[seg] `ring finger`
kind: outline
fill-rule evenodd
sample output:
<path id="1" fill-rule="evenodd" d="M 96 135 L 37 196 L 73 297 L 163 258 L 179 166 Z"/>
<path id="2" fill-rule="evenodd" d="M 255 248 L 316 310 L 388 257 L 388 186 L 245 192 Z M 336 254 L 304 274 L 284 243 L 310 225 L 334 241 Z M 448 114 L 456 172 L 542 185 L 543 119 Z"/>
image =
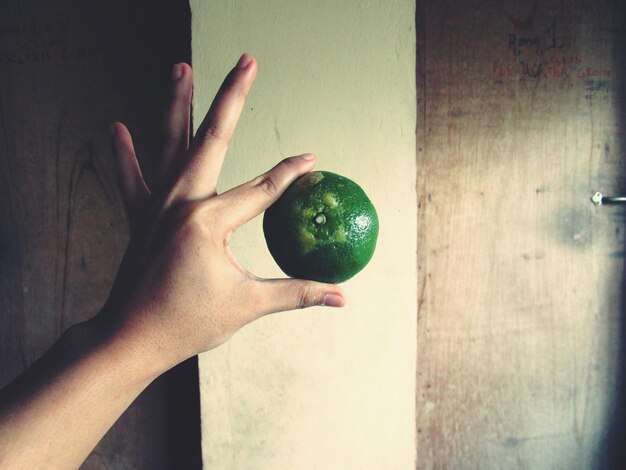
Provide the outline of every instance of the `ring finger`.
<path id="1" fill-rule="evenodd" d="M 189 65 L 182 63 L 177 63 L 172 70 L 172 76 L 171 97 L 163 117 L 163 133 L 165 137 L 162 157 L 158 167 L 158 178 L 161 185 L 167 180 L 173 168 L 185 155 L 189 147 L 190 121 L 190 110 L 192 91 L 192 71 Z"/>

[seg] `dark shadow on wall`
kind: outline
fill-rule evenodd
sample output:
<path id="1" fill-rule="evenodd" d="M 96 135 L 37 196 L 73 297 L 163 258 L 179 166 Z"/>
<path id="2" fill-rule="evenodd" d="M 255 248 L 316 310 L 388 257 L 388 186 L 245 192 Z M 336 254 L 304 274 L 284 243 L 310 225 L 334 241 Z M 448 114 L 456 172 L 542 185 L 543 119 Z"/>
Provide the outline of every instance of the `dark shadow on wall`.
<path id="1" fill-rule="evenodd" d="M 106 460 L 116 469 L 117 449 L 126 449 L 125 440 L 133 433 L 132 441 L 145 447 L 129 450 L 123 461 L 132 468 L 202 469 L 201 452 L 200 407 L 198 365 L 197 358 L 192 358 L 157 379 L 137 400 L 112 428 L 94 452 L 99 454 L 98 460 Z M 157 2 L 146 0 L 133 0 L 123 12 L 130 15 L 130 33 L 128 45 L 134 56 L 130 64 L 136 85 L 129 89 L 134 93 L 140 89 L 143 96 L 138 100 L 131 96 L 127 98 L 142 108 L 129 111 L 129 128 L 137 127 L 139 135 L 134 134 L 138 155 L 146 179 L 150 185 L 155 166 L 154 159 L 159 157 L 162 142 L 161 119 L 165 103 L 169 96 L 171 71 L 172 65 L 179 62 L 191 63 L 191 14 L 188 0 L 164 0 Z M 122 116 L 111 116 L 111 120 L 118 119 L 126 123 Z M 123 76 L 127 72 L 119 69 L 119 75 Z M 115 27 L 109 32 L 115 35 Z"/>
<path id="2" fill-rule="evenodd" d="M 106 461 L 116 469 L 116 460 L 121 457 L 129 468 L 202 469 L 201 452 L 200 407 L 198 365 L 197 358 L 192 358 L 157 379 L 136 401 L 114 426 L 95 450 L 99 457 L 95 461 Z M 127 96 L 128 100 L 140 109 L 128 110 L 128 122 L 124 121 L 124 116 L 111 116 L 111 120 L 120 120 L 128 125 L 131 131 L 136 127 L 137 132 L 133 134 L 145 178 L 150 184 L 155 166 L 155 158 L 159 158 L 162 141 L 161 120 L 164 106 L 169 96 L 171 71 L 172 65 L 179 62 L 191 63 L 191 12 L 188 0 L 133 0 L 118 12 L 121 23 L 130 21 L 129 48 L 133 56 L 127 66 L 133 69 L 131 75 L 136 85 L 120 89 L 135 93 L 140 90 L 142 97 Z M 125 442 L 129 439 L 129 434 L 133 435 L 131 441 L 144 448 L 129 449 Z M 115 16 L 109 34 L 116 35 Z M 116 72 L 121 76 L 130 74 L 121 68 Z M 128 449 L 125 457 L 117 453 L 124 449 Z"/>
<path id="3" fill-rule="evenodd" d="M 91 317 L 104 303 L 124 248 L 126 230 L 106 127 L 112 121 L 123 121 L 130 129 L 145 177 L 149 182 L 162 145 L 161 125 L 163 109 L 169 94 L 172 64 L 191 60 L 191 14 L 188 0 L 112 0 L 16 1 L 0 0 L 0 388 L 34 362 L 69 326 Z M 193 358 L 165 374 L 152 383 L 111 428 L 81 468 L 202 469 L 200 442 L 200 414 L 197 359 Z"/>
<path id="4" fill-rule="evenodd" d="M 161 116 L 170 87 L 171 66 L 179 62 L 191 63 L 191 12 L 188 0 L 164 0 L 157 2 L 146 0 L 133 0 L 132 5 L 132 16 L 131 23 L 137 55 L 136 65 L 139 78 L 146 86 L 144 103 L 155 103 L 154 109 L 147 106 L 142 117 L 150 121 L 149 148 L 161 149 Z M 126 429 L 121 421 L 119 427 L 111 430 L 111 440 L 117 440 L 114 433 L 123 438 L 127 432 L 154 435 L 147 440 L 145 451 L 153 454 L 145 462 L 155 462 L 155 456 L 160 456 L 158 468 L 177 469 L 202 469 L 201 450 L 200 407 L 198 365 L 197 358 L 192 358 L 157 379 L 144 394 L 149 405 L 144 408 L 143 413 L 154 412 L 160 419 L 157 429 L 148 429 L 139 423 L 131 429 Z M 153 162 L 145 160 L 141 163 L 146 170 L 146 180 L 151 181 L 154 166 Z M 158 157 L 159 153 L 146 149 L 146 154 Z M 148 468 L 138 461 L 136 468 Z"/>
<path id="5" fill-rule="evenodd" d="M 615 374 L 616 392 L 610 418 L 610 425 L 607 431 L 607 439 L 600 451 L 602 454 L 598 460 L 602 463 L 602 470 L 620 470 L 626 468 L 626 294 L 626 276 L 622 276 L 621 299 L 622 304 L 619 321 L 619 338 Z M 617 102 L 617 122 L 620 127 L 620 147 L 621 165 L 622 171 L 616 177 L 616 188 L 620 195 L 626 194 L 626 139 L 626 54 L 624 53 L 626 45 L 626 5 L 620 0 L 612 0 L 608 3 L 612 11 L 612 23 L 610 32 L 613 40 L 613 61 L 615 74 L 612 83 L 615 88 L 615 98 Z M 621 220 L 626 221 L 621 208 Z"/>

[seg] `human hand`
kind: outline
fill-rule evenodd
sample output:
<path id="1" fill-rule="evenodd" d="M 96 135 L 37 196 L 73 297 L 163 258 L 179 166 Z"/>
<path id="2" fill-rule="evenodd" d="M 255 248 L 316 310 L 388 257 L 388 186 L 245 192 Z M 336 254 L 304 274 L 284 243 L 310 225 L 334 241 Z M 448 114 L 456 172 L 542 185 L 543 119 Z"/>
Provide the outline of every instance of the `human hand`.
<path id="1" fill-rule="evenodd" d="M 112 328 L 114 333 L 141 343 L 147 352 L 159 357 L 160 365 L 164 370 L 192 356 L 220 345 L 246 324 L 266 314 L 317 305 L 343 307 L 344 299 L 339 286 L 294 279 L 260 279 L 246 271 L 233 257 L 228 244 L 230 236 L 238 227 L 261 213 L 275 201 L 291 182 L 315 167 L 315 158 L 309 154 L 285 159 L 265 174 L 219 195 L 216 186 L 226 151 L 257 71 L 257 64 L 252 56 L 244 54 L 225 79 L 193 141 L 189 142 L 190 108 L 192 89 L 192 70 L 186 63 L 174 66 L 171 99 L 164 118 L 165 142 L 157 170 L 158 180 L 153 188 L 148 188 L 140 170 L 129 131 L 121 122 L 111 124 L 112 144 L 122 193 L 131 229 L 131 239 L 110 297 L 97 320 Z"/>

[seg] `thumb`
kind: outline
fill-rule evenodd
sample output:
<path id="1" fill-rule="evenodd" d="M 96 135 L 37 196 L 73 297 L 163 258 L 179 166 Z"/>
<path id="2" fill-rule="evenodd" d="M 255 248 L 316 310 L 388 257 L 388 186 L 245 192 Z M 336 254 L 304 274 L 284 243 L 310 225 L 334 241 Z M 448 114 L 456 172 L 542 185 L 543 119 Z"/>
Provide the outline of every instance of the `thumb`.
<path id="1" fill-rule="evenodd" d="M 260 280 L 260 288 L 263 299 L 264 310 L 260 315 L 316 306 L 343 307 L 345 304 L 345 299 L 341 290 L 337 285 L 305 280 L 293 279 L 272 279 L 268 280 Z"/>

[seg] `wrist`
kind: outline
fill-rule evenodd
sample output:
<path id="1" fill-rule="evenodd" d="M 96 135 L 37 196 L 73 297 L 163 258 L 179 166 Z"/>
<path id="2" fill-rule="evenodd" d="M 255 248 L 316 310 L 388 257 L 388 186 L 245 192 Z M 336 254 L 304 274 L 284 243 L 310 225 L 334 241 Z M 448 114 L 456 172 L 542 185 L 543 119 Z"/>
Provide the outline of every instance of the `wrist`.
<path id="1" fill-rule="evenodd" d="M 168 369 L 158 361 L 153 349 L 141 335 L 131 333 L 130 328 L 120 325 L 110 317 L 102 312 L 91 319 L 73 326 L 64 333 L 61 339 L 62 348 L 69 355 L 76 357 L 96 356 L 102 358 L 108 362 L 111 368 L 117 369 L 124 374 L 130 385 L 146 386 Z"/>

